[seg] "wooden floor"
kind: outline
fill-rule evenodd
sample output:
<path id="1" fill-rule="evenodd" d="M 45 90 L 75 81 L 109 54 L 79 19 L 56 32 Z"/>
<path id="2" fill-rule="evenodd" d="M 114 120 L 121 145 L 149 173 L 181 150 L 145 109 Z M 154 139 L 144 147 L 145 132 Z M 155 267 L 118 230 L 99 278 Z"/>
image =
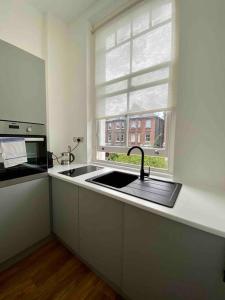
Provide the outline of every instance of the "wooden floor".
<path id="1" fill-rule="evenodd" d="M 58 242 L 56 241 L 50 241 L 34 253 L 4 272 L 0 273 L 0 300 L 12 300 L 16 299 L 29 300 L 37 299 L 44 300 L 90 300 L 122 300 L 111 288 L 91 271 Z"/>

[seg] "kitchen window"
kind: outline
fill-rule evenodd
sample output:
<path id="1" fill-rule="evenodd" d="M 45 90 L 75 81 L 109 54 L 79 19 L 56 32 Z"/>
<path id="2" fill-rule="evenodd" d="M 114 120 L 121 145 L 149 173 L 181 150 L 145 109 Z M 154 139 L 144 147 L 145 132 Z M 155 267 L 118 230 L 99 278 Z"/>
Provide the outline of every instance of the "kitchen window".
<path id="1" fill-rule="evenodd" d="M 146 121 L 146 128 L 149 128 L 147 129 L 151 128 L 151 121 L 152 120 L 148 119 Z"/>
<path id="2" fill-rule="evenodd" d="M 120 122 L 116 122 L 116 129 L 120 129 Z"/>
<path id="3" fill-rule="evenodd" d="M 116 142 L 119 143 L 120 141 L 120 134 L 116 134 Z"/>
<path id="4" fill-rule="evenodd" d="M 130 126 L 130 128 L 135 129 L 136 127 L 136 121 L 131 121 Z"/>
<path id="5" fill-rule="evenodd" d="M 131 138 L 131 143 L 135 143 L 135 134 L 131 134 L 130 140 Z"/>
<path id="6" fill-rule="evenodd" d="M 139 141 L 137 141 L 139 145 L 141 142 L 141 134 L 139 133 L 137 137 L 137 140 Z"/>
<path id="7" fill-rule="evenodd" d="M 150 134 L 149 133 L 145 135 L 145 140 L 146 142 L 150 142 Z"/>
<path id="8" fill-rule="evenodd" d="M 171 157 L 171 141 L 175 108 L 175 103 L 173 95 L 173 73 L 175 46 L 174 40 L 175 6 L 173 0 L 158 0 L 140 4 L 133 7 L 109 23 L 105 24 L 95 32 L 95 72 L 97 139 L 96 159 L 110 160 L 110 154 L 116 153 L 118 157 L 127 151 L 131 145 L 138 144 L 143 147 L 146 155 L 164 161 L 163 169 L 169 169 L 169 157 Z M 116 122 L 115 128 L 122 130 L 124 145 L 117 145 L 120 140 L 116 134 L 115 145 L 112 141 L 110 146 L 105 145 L 106 125 Z M 150 142 L 150 136 L 149 129 L 152 129 Z"/>
<path id="9" fill-rule="evenodd" d="M 111 133 L 109 134 L 108 135 L 108 143 L 111 143 L 112 139 L 112 137 Z"/>

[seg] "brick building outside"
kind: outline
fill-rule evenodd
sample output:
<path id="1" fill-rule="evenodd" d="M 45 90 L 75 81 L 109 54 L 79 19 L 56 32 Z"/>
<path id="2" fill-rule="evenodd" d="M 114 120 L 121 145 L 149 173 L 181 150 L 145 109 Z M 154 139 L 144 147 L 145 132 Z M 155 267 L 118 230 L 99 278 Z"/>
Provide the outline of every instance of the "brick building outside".
<path id="1" fill-rule="evenodd" d="M 128 146 L 132 146 L 136 145 L 141 146 L 149 146 L 158 148 L 162 148 L 164 145 L 164 130 L 165 120 L 157 115 L 152 114 L 152 115 L 143 117 L 137 116 L 133 116 L 129 118 L 128 126 L 127 130 L 127 124 L 126 119 L 117 118 L 106 121 L 105 128 L 105 144 L 108 146 L 126 146 L 127 142 L 127 132 L 128 134 Z"/>

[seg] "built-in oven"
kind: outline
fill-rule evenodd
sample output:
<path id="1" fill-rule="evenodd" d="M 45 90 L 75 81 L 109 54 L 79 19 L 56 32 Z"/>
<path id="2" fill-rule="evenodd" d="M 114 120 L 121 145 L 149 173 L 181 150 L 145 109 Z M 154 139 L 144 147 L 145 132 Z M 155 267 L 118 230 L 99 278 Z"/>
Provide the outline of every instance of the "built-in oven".
<path id="1" fill-rule="evenodd" d="M 25 142 L 26 151 L 27 157 L 27 162 L 11 167 L 5 169 L 3 159 L 0 152 L 0 183 L 10 180 L 14 180 L 20 178 L 24 178 L 28 180 L 31 177 L 38 174 L 42 174 L 47 172 L 47 153 L 46 130 L 45 125 L 39 124 L 35 124 L 18 122 L 4 121 L 0 121 L 0 140 L 6 138 L 16 138 L 20 137 L 24 138 Z"/>

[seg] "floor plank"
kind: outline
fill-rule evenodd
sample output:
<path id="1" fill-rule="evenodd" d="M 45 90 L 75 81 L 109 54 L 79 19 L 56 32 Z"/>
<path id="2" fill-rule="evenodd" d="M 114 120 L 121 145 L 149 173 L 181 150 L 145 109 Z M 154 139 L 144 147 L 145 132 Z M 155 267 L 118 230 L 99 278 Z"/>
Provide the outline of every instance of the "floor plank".
<path id="1" fill-rule="evenodd" d="M 118 295 L 103 281 L 81 262 L 56 240 L 52 240 L 33 253 L 33 254 L 26 258 L 7 270 L 0 273 L 0 300 L 13 300 L 17 299 L 28 300 L 102 300 L 122 300 L 122 298 Z"/>

